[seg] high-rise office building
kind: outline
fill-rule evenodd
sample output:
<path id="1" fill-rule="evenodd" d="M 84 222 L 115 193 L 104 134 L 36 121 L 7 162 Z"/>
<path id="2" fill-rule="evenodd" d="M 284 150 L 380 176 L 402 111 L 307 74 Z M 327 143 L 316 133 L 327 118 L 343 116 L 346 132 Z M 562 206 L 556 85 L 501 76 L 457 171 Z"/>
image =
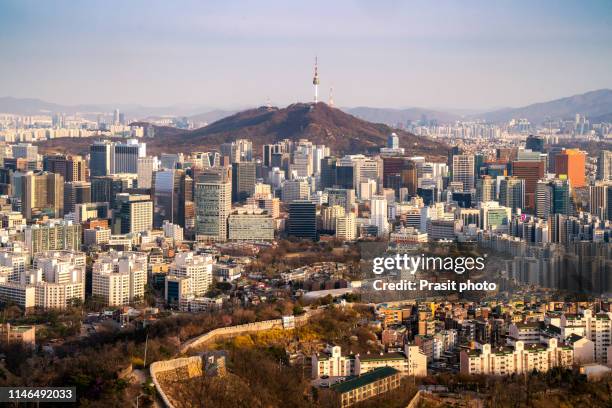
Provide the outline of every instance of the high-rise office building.
<path id="1" fill-rule="evenodd" d="M 104 141 L 95 141 L 90 147 L 90 159 L 89 164 L 90 172 L 90 176 L 104 176 L 112 174 L 114 155 L 114 144 L 111 142 L 106 140 Z"/>
<path id="2" fill-rule="evenodd" d="M 305 200 L 309 198 L 310 192 L 310 186 L 306 180 L 297 180 L 286 180 L 282 185 L 281 196 L 283 203 L 290 203 L 296 200 Z"/>
<path id="3" fill-rule="evenodd" d="M 295 200 L 290 203 L 289 208 L 288 231 L 288 235 L 294 237 L 308 239 L 315 241 L 319 240 L 318 239 L 316 213 L 316 204 L 306 200 Z"/>
<path id="4" fill-rule="evenodd" d="M 324 190 L 322 189 L 334 187 L 336 184 L 336 171 L 337 159 L 334 157 L 326 157 L 321 160 L 320 167 L 321 169 L 320 174 L 320 178 L 319 189 Z"/>
<path id="5" fill-rule="evenodd" d="M 573 215 L 573 207 L 571 195 L 571 184 L 567 178 L 561 178 L 557 179 L 554 179 L 550 184 L 552 188 L 552 213 L 556 214 L 569 215 Z"/>
<path id="6" fill-rule="evenodd" d="M 115 208 L 117 194 L 126 191 L 127 189 L 134 188 L 136 183 L 137 177 L 135 174 L 123 174 L 119 175 L 95 176 L 90 178 L 91 188 L 91 202 L 108 202 L 112 208 Z"/>
<path id="7" fill-rule="evenodd" d="M 463 185 L 463 192 L 470 192 L 474 187 L 474 163 L 475 163 L 473 155 L 454 155 L 452 164 L 453 166 L 452 172 L 453 176 L 452 180 L 456 182 L 461 182 Z"/>
<path id="8" fill-rule="evenodd" d="M 53 173 L 59 174 L 64 178 L 65 182 L 86 181 L 87 171 L 86 161 L 81 156 L 61 155 L 52 155 L 43 157 L 43 170 Z"/>
<path id="9" fill-rule="evenodd" d="M 485 175 L 478 179 L 476 187 L 476 191 L 477 195 L 476 197 L 478 202 L 495 201 L 496 199 L 496 180 L 489 176 Z"/>
<path id="10" fill-rule="evenodd" d="M 555 157 L 555 171 L 558 176 L 566 175 L 572 188 L 580 188 L 585 186 L 585 168 L 586 158 L 585 153 L 577 149 L 565 149 Z"/>
<path id="11" fill-rule="evenodd" d="M 370 201 L 370 224 L 377 227 L 377 236 L 384 238 L 388 236 L 389 230 L 389 225 L 387 211 L 387 200 L 382 196 L 373 196 Z"/>
<path id="12" fill-rule="evenodd" d="M 149 195 L 123 193 L 117 194 L 117 209 L 114 213 L 114 222 L 113 229 L 116 234 L 136 233 L 150 231 L 153 227 L 153 203 Z"/>
<path id="13" fill-rule="evenodd" d="M 128 139 L 126 143 L 116 143 L 113 145 L 114 151 L 114 165 L 112 168 L 112 172 L 117 174 L 126 173 L 131 173 L 136 174 L 138 171 L 138 162 L 139 158 L 146 157 L 146 143 L 139 143 L 137 139 Z"/>
<path id="14" fill-rule="evenodd" d="M 152 188 L 153 182 L 153 173 L 159 170 L 159 162 L 157 157 L 146 156 L 144 157 L 139 157 L 137 163 L 137 187 L 140 189 L 148 189 Z"/>
<path id="15" fill-rule="evenodd" d="M 598 155 L 597 172 L 597 179 L 607 181 L 612 179 L 612 151 L 608 150 L 601 150 Z"/>
<path id="16" fill-rule="evenodd" d="M 327 188 L 323 191 L 327 194 L 328 200 L 328 205 L 333 206 L 338 205 L 344 208 L 345 213 L 352 212 L 355 204 L 355 191 L 352 189 Z"/>
<path id="17" fill-rule="evenodd" d="M 552 210 L 552 204 L 553 190 L 551 185 L 546 181 L 542 180 L 537 183 L 536 187 L 535 200 L 535 214 L 536 216 L 547 220 Z"/>
<path id="18" fill-rule="evenodd" d="M 91 183 L 83 181 L 64 182 L 64 212 L 69 213 L 74 212 L 76 204 L 91 203 Z"/>
<path id="19" fill-rule="evenodd" d="M 545 167 L 545 163 L 542 161 L 514 161 L 512 164 L 512 176 L 525 180 L 525 208 L 532 211 L 535 209 L 535 198 L 537 181 L 544 177 Z"/>
<path id="20" fill-rule="evenodd" d="M 590 192 L 589 209 L 590 213 L 599 217 L 603 220 L 607 220 L 608 218 L 609 207 L 612 203 L 608 201 L 609 194 L 610 196 L 609 190 L 612 190 L 612 182 L 608 181 L 597 181 L 594 185 L 589 187 Z"/>
<path id="21" fill-rule="evenodd" d="M 239 162 L 232 163 L 232 202 L 242 202 L 254 194 L 254 192 L 256 181 L 256 163 L 254 162 L 241 161 Z"/>
<path id="22" fill-rule="evenodd" d="M 230 158 L 230 163 L 235 163 L 243 161 L 253 161 L 252 141 L 245 139 L 238 139 L 237 141 L 231 142 L 221 144 L 220 148 L 222 156 L 226 156 Z"/>
<path id="23" fill-rule="evenodd" d="M 345 216 L 345 210 L 343 206 L 337 205 L 333 205 L 331 206 L 326 206 L 321 208 L 321 230 L 328 232 L 334 232 L 336 227 L 336 219 L 341 216 Z"/>
<path id="24" fill-rule="evenodd" d="M 158 171 L 154 173 L 153 180 L 154 224 L 155 228 L 161 228 L 165 219 L 184 228 L 185 226 L 185 212 L 186 194 L 191 195 L 191 191 L 187 193 L 186 176 L 185 171 L 178 169 L 167 169 Z"/>
<path id="25" fill-rule="evenodd" d="M 515 177 L 508 177 L 501 180 L 500 184 L 499 203 L 503 206 L 511 208 L 514 213 L 518 209 L 523 209 L 525 200 L 525 180 Z"/>
<path id="26" fill-rule="evenodd" d="M 263 145 L 263 155 L 262 153 L 263 161 L 263 166 L 268 167 L 272 167 L 272 155 L 276 153 L 283 153 L 283 145 L 281 144 L 265 144 L 267 145 Z"/>
<path id="27" fill-rule="evenodd" d="M 526 141 L 526 146 L 525 144 L 526 149 L 531 149 L 529 150 L 540 152 L 544 152 L 544 141 L 541 137 L 532 135 L 529 135 Z"/>
<path id="28" fill-rule="evenodd" d="M 196 219 L 195 223 L 196 235 L 197 239 L 209 240 L 222 242 L 227 240 L 227 221 L 231 211 L 231 191 L 232 187 L 231 178 L 231 168 L 223 167 L 218 169 L 213 173 L 206 173 L 200 176 L 195 183 L 195 194 L 194 198 Z"/>
<path id="29" fill-rule="evenodd" d="M 46 172 L 28 172 L 20 177 L 20 186 L 22 213 L 27 220 L 31 220 L 34 216 L 46 215 L 52 218 L 59 218 L 63 216 L 64 212 L 64 181 L 62 175 Z"/>

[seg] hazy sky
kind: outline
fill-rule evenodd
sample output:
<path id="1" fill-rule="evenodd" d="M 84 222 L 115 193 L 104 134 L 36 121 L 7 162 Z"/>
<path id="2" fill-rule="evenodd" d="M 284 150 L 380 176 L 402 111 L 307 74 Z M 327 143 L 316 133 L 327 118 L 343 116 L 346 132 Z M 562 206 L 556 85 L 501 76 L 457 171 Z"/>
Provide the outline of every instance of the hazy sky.
<path id="1" fill-rule="evenodd" d="M 181 103 L 220 107 L 232 107 L 264 104 L 268 98 L 275 105 L 312 100 L 312 73 L 315 54 L 319 56 L 322 98 L 326 100 L 332 85 L 336 104 L 343 106 L 488 108 L 521 105 L 612 86 L 612 1 L 489 1 L 334 0 L 320 1 L 124 1 L 52 1 L 0 0 L 0 96 L 34 97 L 58 103 L 135 103 L 152 106 L 163 106 Z"/>

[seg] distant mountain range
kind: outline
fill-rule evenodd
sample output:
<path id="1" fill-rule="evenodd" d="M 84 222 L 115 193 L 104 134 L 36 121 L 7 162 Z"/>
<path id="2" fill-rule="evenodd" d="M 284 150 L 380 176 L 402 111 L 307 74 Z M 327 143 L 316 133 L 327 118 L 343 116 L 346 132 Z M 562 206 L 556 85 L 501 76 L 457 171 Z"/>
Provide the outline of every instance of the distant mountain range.
<path id="1" fill-rule="evenodd" d="M 398 109 L 365 107 L 340 108 L 345 112 L 366 121 L 394 126 L 398 124 L 425 118 L 434 119 L 441 123 L 447 123 L 462 119 L 480 119 L 495 123 L 503 123 L 515 118 L 525 118 L 537 125 L 549 119 L 573 119 L 577 113 L 585 115 L 594 123 L 612 121 L 612 89 L 601 89 L 585 93 L 545 102 L 537 103 L 522 107 L 497 109 L 489 112 L 460 115 L 458 111 L 450 112 L 442 110 L 419 108 Z M 35 114 L 56 112 L 90 114 L 109 114 L 117 108 L 126 113 L 130 119 L 151 120 L 165 116 L 173 116 L 186 117 L 196 123 L 211 123 L 240 112 L 237 110 L 223 110 L 194 105 L 174 105 L 163 107 L 149 107 L 138 105 L 105 105 L 87 104 L 70 106 L 52 103 L 36 99 L 0 97 L 0 113 Z"/>
<path id="2" fill-rule="evenodd" d="M 147 151 L 154 154 L 165 152 L 185 152 L 217 150 L 222 143 L 244 138 L 251 140 L 257 153 L 261 151 L 261 146 L 287 138 L 295 141 L 305 138 L 317 144 L 326 144 L 335 154 L 373 152 L 386 145 L 388 135 L 395 131 L 400 139 L 400 146 L 405 148 L 408 155 L 423 155 L 433 159 L 445 157 L 448 147 L 444 143 L 395 129 L 383 124 L 376 124 L 362 120 L 324 103 L 311 104 L 297 103 L 284 108 L 264 107 L 243 111 L 224 118 L 202 128 L 188 131 L 165 127 L 156 127 L 154 139 L 146 139 Z M 81 143 L 83 138 L 63 138 L 38 143 L 42 150 L 81 153 L 85 153 L 88 145 Z"/>
<path id="3" fill-rule="evenodd" d="M 151 107 L 134 104 L 120 104 L 116 105 L 106 104 L 90 104 L 66 105 L 49 102 L 33 98 L 18 98 L 7 96 L 9 97 L 0 97 L 0 113 L 19 114 L 28 115 L 56 113 L 75 114 L 75 113 L 86 114 L 111 114 L 116 108 L 131 116 L 143 117 L 150 116 L 185 116 L 196 115 L 203 111 L 212 111 L 215 109 L 205 107 L 201 105 L 196 105 L 182 104 L 158 107 Z"/>
<path id="4" fill-rule="evenodd" d="M 460 119 L 460 116 L 455 114 L 422 108 L 395 109 L 387 108 L 357 107 L 353 108 L 343 108 L 344 111 L 359 118 L 372 122 L 378 123 L 382 123 L 394 126 L 400 123 L 404 124 L 408 121 L 415 121 L 423 119 L 436 120 L 441 123 L 453 122 Z"/>
<path id="5" fill-rule="evenodd" d="M 502 122 L 506 122 L 514 118 L 526 118 L 532 123 L 539 124 L 550 119 L 573 119 L 577 113 L 585 115 L 595 123 L 608 120 L 609 122 L 612 117 L 612 90 L 608 89 L 603 89 L 541 103 L 537 103 L 518 108 L 506 108 L 482 114 L 472 115 L 472 118 L 477 118 L 497 123 Z"/>

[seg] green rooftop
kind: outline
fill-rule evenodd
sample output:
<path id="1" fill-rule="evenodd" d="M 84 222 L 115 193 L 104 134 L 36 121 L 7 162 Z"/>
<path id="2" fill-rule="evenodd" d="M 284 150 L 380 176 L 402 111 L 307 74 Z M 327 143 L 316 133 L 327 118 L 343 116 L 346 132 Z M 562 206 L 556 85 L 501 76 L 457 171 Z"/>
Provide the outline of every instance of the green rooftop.
<path id="1" fill-rule="evenodd" d="M 339 393 L 345 393 L 357 389 L 381 379 L 383 379 L 399 373 L 399 371 L 391 367 L 383 367 L 371 371 L 357 377 L 354 377 L 344 382 L 335 384 L 330 387 L 333 390 Z"/>

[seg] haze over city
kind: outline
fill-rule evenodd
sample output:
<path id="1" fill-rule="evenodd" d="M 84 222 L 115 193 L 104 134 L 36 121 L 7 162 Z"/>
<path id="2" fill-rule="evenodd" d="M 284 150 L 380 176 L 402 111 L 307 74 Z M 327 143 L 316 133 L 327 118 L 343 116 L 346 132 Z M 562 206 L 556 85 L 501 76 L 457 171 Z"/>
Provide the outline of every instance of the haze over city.
<path id="1" fill-rule="evenodd" d="M 182 2 L 178 5 L 159 1 L 52 2 L 4 1 L 0 1 L 0 34 L 4 58 L 0 63 L 0 85 L 4 96 L 37 98 L 63 104 L 100 103 L 157 106 L 185 104 L 211 108 L 238 108 L 272 103 L 279 106 L 311 99 L 311 78 L 315 55 L 320 59 L 321 99 L 326 100 L 331 86 L 337 106 L 418 107 L 490 110 L 499 107 L 524 105 L 612 86 L 612 27 L 609 23 L 612 3 L 606 1 L 578 2 L 543 1 L 539 2 L 517 1 L 500 3 L 483 1 L 455 2 L 377 2 L 357 1 L 288 3 L 284 2 Z"/>
<path id="2" fill-rule="evenodd" d="M 0 1 L 0 384 L 0 404 L 99 407 L 174 408 L 405 408 L 505 408 L 612 407 L 612 1 L 317 1 L 302 2 L 192 1 Z"/>

